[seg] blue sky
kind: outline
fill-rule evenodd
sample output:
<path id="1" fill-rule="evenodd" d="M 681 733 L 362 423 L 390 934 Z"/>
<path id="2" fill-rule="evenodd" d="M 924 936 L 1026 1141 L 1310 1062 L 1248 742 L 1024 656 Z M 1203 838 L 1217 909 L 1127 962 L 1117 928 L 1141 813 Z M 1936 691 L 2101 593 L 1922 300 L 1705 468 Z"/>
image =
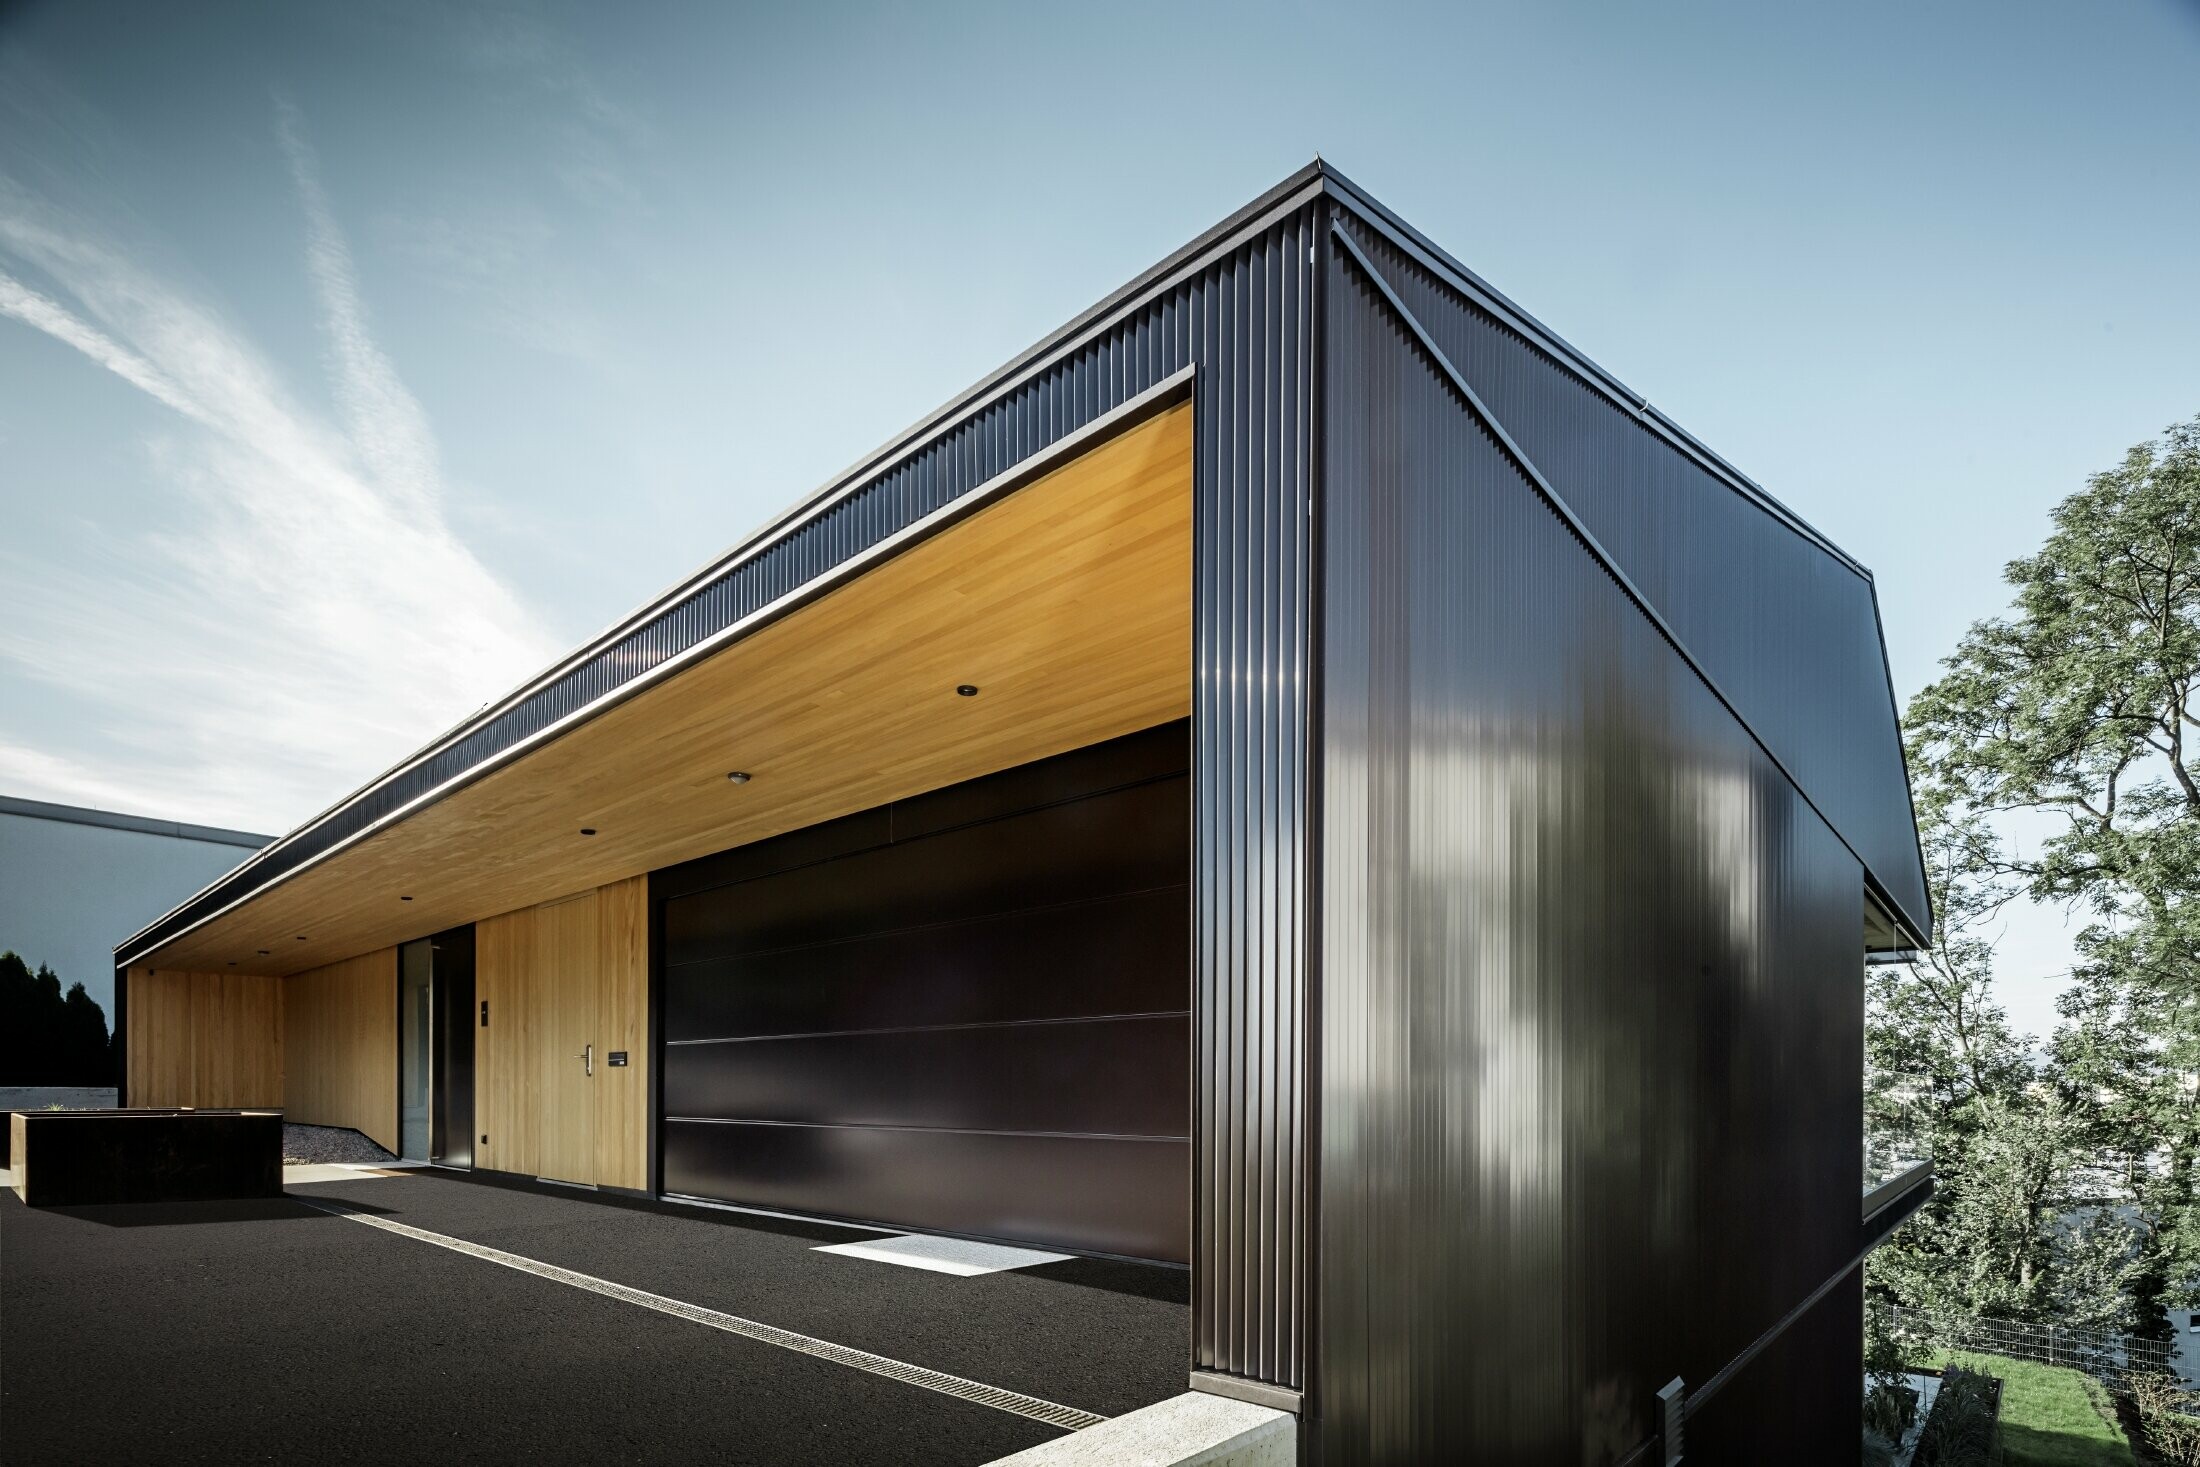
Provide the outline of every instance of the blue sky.
<path id="1" fill-rule="evenodd" d="M 1876 570 L 1898 690 L 1914 692 L 1969 621 L 2003 605 L 2000 566 L 2038 543 L 2051 505 L 2135 442 L 2200 409 L 2200 6 L 2163 0 L 2036 4 L 913 7 L 137 6 L 86 1 L 0 5 L 0 565 L 0 791 L 272 831 L 294 825 L 581 639 L 1319 151 L 1735 462 Z M 2003 965 L 2012 1010 L 2040 1030 L 2067 946 L 2056 913 L 2019 913 Z"/>

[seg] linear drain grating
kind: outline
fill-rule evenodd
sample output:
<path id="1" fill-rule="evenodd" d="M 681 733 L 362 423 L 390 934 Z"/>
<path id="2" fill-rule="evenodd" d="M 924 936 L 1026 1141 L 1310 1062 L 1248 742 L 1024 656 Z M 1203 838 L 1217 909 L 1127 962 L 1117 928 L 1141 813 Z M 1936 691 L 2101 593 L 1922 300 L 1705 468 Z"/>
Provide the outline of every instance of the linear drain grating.
<path id="1" fill-rule="evenodd" d="M 1104 1416 L 919 1366 L 626 1286 L 476 1243 L 420 1229 L 352 1208 L 342 1203 L 292 1194 L 292 1199 L 320 1211 L 587 1291 L 761 1342 L 1045 1423 L 1069 1431 L 1083 1430 L 1107 1420 Z"/>

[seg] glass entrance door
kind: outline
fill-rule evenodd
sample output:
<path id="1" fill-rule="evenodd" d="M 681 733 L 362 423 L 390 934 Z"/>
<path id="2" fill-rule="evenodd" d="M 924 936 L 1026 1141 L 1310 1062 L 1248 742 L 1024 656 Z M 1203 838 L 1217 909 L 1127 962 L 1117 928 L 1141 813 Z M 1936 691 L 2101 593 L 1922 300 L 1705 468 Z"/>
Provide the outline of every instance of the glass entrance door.
<path id="1" fill-rule="evenodd" d="M 434 988 L 429 1159 L 444 1166 L 467 1167 L 473 1166 L 476 1022 L 474 927 L 467 926 L 440 933 L 434 939 Z"/>
<path id="2" fill-rule="evenodd" d="M 434 1036 L 433 1007 L 434 952 L 432 939 L 406 943 L 399 951 L 399 1064 L 400 1154 L 404 1160 L 429 1161 L 432 1040 Z"/>
<path id="3" fill-rule="evenodd" d="M 402 945 L 399 954 L 399 1065 L 400 1153 L 402 1158 L 468 1168 L 473 1163 L 474 1033 L 474 929 L 469 925 Z"/>

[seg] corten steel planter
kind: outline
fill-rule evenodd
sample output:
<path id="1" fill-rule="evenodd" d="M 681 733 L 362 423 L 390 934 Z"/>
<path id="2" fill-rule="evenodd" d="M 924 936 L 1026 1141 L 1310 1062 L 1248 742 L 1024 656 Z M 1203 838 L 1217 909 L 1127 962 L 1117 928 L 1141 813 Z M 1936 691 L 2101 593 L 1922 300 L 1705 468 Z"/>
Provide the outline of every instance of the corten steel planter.
<path id="1" fill-rule="evenodd" d="M 16 1193 L 27 1205 L 38 1206 L 270 1198 L 282 1196 L 282 1111 L 112 1109 L 89 1111 L 13 1112 L 9 1124 Z"/>

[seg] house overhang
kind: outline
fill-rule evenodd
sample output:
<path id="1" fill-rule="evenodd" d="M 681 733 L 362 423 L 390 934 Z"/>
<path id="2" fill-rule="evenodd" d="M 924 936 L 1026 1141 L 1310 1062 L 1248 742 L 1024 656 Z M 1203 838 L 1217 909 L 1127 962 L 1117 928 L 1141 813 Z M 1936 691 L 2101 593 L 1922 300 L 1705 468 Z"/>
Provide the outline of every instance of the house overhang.
<path id="1" fill-rule="evenodd" d="M 650 673 L 480 769 L 228 904 L 123 961 L 168 969 L 289 974 L 1185 716 L 1190 708 L 1192 413 L 1184 376 L 1149 392 Z"/>

